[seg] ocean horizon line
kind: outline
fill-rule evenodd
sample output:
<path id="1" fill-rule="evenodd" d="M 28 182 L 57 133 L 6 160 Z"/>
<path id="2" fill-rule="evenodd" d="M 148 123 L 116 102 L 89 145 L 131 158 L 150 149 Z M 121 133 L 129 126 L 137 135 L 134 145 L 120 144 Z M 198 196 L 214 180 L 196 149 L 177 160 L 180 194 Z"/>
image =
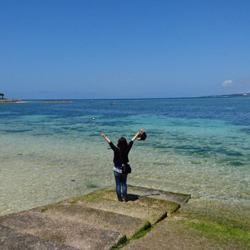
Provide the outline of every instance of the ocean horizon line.
<path id="1" fill-rule="evenodd" d="M 250 93 L 236 93 L 232 94 L 225 94 L 217 95 L 197 96 L 193 96 L 173 97 L 134 97 L 108 98 L 27 98 L 21 99 L 23 98 L 18 98 L 16 99 L 27 101 L 39 101 L 58 100 L 102 100 L 153 100 L 175 99 L 193 99 L 212 98 L 226 98 L 245 97 L 249 97 L 250 95 Z"/>

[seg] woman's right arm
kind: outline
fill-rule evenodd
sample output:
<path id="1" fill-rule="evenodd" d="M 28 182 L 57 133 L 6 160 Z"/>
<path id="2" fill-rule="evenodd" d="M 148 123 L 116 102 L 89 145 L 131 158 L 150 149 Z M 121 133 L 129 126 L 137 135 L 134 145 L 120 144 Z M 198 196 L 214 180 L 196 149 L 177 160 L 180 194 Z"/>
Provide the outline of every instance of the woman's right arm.
<path id="1" fill-rule="evenodd" d="M 110 137 L 107 137 L 102 131 L 100 134 L 104 139 L 110 146 L 113 151 L 116 151 L 117 149 L 117 148 L 112 142 L 109 138 Z"/>
<path id="2" fill-rule="evenodd" d="M 102 131 L 100 134 L 104 139 L 106 142 L 110 144 L 111 142 L 111 141 Z"/>

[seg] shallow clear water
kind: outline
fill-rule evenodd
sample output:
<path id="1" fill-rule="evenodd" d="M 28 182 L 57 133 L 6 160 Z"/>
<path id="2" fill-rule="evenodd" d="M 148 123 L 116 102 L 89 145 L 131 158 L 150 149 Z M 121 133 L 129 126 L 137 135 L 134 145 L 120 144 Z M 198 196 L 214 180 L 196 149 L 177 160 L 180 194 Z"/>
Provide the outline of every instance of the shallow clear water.
<path id="1" fill-rule="evenodd" d="M 112 172 L 112 151 L 99 135 L 100 130 L 106 132 L 114 142 L 122 135 L 131 138 L 138 128 L 144 127 L 149 136 L 145 142 L 136 142 L 130 154 L 130 161 L 133 168 L 132 173 L 129 177 L 129 183 L 179 192 L 191 193 L 193 198 L 213 200 L 241 204 L 249 207 L 250 192 L 250 97 L 236 97 L 234 98 L 199 98 L 177 99 L 117 100 L 74 100 L 64 103 L 47 103 L 43 101 L 35 101 L 19 104 L 0 104 L 0 215 L 60 200 L 69 197 L 78 195 L 105 186 L 114 184 Z"/>

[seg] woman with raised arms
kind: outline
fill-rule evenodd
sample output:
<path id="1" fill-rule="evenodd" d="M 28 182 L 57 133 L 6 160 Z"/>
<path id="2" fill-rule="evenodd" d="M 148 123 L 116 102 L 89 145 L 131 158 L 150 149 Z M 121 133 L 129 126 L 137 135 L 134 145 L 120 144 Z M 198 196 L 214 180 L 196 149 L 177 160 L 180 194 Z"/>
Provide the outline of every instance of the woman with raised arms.
<path id="1" fill-rule="evenodd" d="M 127 176 L 131 171 L 130 165 L 128 164 L 129 162 L 128 155 L 132 147 L 135 140 L 144 140 L 146 135 L 143 129 L 141 129 L 136 133 L 130 141 L 129 144 L 127 141 L 125 137 L 121 137 L 118 141 L 117 145 L 114 145 L 112 141 L 102 132 L 101 131 L 101 135 L 110 146 L 114 153 L 113 161 L 114 165 L 113 168 L 115 179 L 116 187 L 116 191 L 117 197 L 119 201 L 127 201 Z"/>

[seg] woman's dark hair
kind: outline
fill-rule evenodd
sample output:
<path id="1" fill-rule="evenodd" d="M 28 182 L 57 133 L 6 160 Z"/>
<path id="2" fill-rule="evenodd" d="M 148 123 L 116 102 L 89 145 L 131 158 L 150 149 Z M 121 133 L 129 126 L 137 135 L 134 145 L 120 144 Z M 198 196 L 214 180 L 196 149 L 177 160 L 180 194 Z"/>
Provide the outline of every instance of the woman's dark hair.
<path id="1" fill-rule="evenodd" d="M 125 137 L 121 137 L 118 141 L 117 146 L 121 151 L 123 151 L 127 149 L 128 145 L 127 141 Z"/>

